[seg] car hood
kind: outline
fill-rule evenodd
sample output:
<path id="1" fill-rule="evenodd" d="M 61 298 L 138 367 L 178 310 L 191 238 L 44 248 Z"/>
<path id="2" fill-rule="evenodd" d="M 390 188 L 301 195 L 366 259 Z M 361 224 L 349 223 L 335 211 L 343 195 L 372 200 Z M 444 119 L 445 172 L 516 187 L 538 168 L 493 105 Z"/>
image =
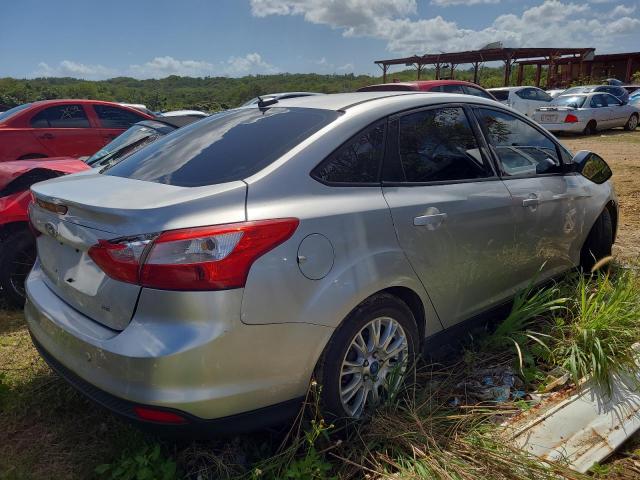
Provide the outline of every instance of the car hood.
<path id="1" fill-rule="evenodd" d="M 0 191 L 15 179 L 32 170 L 41 169 L 67 174 L 73 173 L 90 169 L 90 167 L 84 162 L 75 158 L 69 157 L 53 157 L 49 158 L 45 158 L 4 162 L 0 162 Z"/>

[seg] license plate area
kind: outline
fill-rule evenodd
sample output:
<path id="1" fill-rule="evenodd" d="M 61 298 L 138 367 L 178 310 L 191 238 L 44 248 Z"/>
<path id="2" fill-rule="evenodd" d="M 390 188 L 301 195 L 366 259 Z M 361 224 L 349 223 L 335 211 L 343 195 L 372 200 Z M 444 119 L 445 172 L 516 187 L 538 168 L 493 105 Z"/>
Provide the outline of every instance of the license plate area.
<path id="1" fill-rule="evenodd" d="M 557 117 L 557 115 L 553 114 L 544 114 L 542 115 L 541 116 L 541 121 L 544 123 L 553 123 L 556 121 Z"/>

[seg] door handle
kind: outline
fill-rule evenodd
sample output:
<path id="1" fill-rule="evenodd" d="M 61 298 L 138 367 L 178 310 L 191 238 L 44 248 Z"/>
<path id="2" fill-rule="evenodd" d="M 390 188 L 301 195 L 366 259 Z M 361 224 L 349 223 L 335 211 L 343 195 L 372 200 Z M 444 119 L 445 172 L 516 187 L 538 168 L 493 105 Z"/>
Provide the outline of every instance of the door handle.
<path id="1" fill-rule="evenodd" d="M 414 226 L 426 226 L 431 229 L 434 229 L 438 227 L 445 221 L 447 217 L 447 213 L 438 213 L 436 214 L 430 214 L 419 216 L 414 218 L 413 222 Z"/>
<path id="2" fill-rule="evenodd" d="M 44 139 L 53 139 L 56 137 L 52 134 L 50 133 L 47 133 L 40 135 L 39 138 Z"/>
<path id="3" fill-rule="evenodd" d="M 527 198 L 522 201 L 522 206 L 525 207 L 534 207 L 539 205 L 539 199 L 536 197 L 529 197 L 531 198 Z"/>

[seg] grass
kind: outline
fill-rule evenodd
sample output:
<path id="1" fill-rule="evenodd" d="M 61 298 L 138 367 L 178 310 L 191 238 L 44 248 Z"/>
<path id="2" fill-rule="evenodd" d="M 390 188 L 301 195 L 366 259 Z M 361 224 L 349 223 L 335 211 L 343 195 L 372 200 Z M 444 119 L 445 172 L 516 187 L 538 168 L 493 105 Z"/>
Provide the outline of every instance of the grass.
<path id="1" fill-rule="evenodd" d="M 583 478 L 562 464 L 544 464 L 501 441 L 497 424 L 504 418 L 530 406 L 524 399 L 498 404 L 487 402 L 452 406 L 451 395 L 476 371 L 511 364 L 526 380 L 530 389 L 543 387 L 546 373 L 559 365 L 569 371 L 574 382 L 586 375 L 592 376 L 606 389 L 611 375 L 632 369 L 636 358 L 631 347 L 640 336 L 640 294 L 638 275 L 627 269 L 614 269 L 611 274 L 571 277 L 545 289 L 529 289 L 519 295 L 510 314 L 489 334 L 485 333 L 465 345 L 462 352 L 434 365 L 418 365 L 409 384 L 402 388 L 368 421 L 336 426 L 324 421 L 319 405 L 321 387 L 312 383 L 305 411 L 290 429 L 268 431 L 215 441 L 186 444 L 166 442 L 140 434 L 76 393 L 49 370 L 32 346 L 20 313 L 0 309 L 0 479 L 64 478 L 131 479 L 208 479 L 231 478 L 252 480 L 299 479 L 350 479 L 369 478 L 466 480 L 470 479 L 505 480 Z M 617 468 L 597 465 L 592 475 L 603 479 Z M 635 467 L 628 461 L 620 479 Z"/>

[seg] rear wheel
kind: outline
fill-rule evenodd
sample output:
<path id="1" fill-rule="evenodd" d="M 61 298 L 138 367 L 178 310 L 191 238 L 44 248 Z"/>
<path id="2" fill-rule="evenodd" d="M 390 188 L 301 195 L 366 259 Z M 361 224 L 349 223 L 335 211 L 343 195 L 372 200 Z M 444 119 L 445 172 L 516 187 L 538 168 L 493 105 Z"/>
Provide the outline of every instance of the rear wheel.
<path id="1" fill-rule="evenodd" d="M 595 264 L 599 261 L 611 255 L 612 251 L 613 237 L 613 223 L 609 212 L 606 208 L 595 222 L 582 248 L 581 253 L 580 266 L 585 273 L 591 272 Z"/>
<path id="2" fill-rule="evenodd" d="M 396 297 L 388 294 L 378 294 L 364 302 L 354 310 L 334 334 L 324 354 L 319 370 L 319 379 L 323 385 L 322 396 L 323 403 L 328 413 L 340 418 L 358 418 L 381 403 L 400 387 L 406 368 L 413 364 L 418 347 L 418 332 L 414 317 L 407 305 Z"/>
<path id="3" fill-rule="evenodd" d="M 597 124 L 595 120 L 590 120 L 583 131 L 584 136 L 585 135 L 592 135 L 596 133 L 597 131 Z"/>
<path id="4" fill-rule="evenodd" d="M 29 230 L 22 229 L 9 234 L 2 242 L 2 252 L 0 255 L 0 285 L 3 295 L 10 305 L 17 307 L 24 307 L 25 299 L 25 289 L 24 285 L 26 278 L 34 264 L 36 257 L 36 250 L 34 237 Z"/>
<path id="5" fill-rule="evenodd" d="M 634 113 L 630 117 L 626 124 L 625 123 L 624 129 L 628 131 L 633 131 L 637 128 L 639 119 L 638 120 L 638 115 Z"/>

